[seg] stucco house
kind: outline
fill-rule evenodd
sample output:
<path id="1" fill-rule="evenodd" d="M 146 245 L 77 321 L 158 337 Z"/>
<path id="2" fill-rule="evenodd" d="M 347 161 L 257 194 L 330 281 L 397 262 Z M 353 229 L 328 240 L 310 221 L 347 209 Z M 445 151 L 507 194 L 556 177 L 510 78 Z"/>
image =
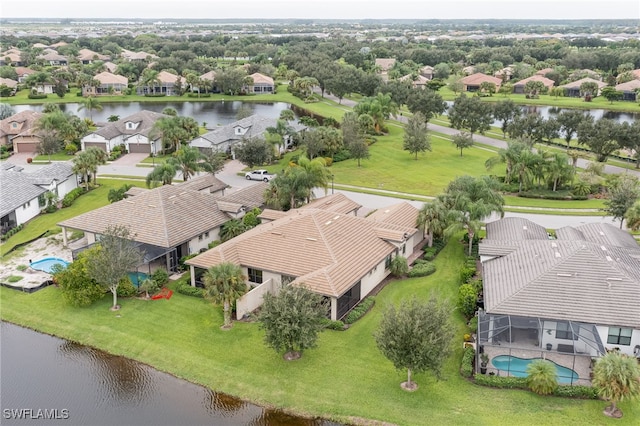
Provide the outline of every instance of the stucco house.
<path id="1" fill-rule="evenodd" d="M 143 51 L 137 52 L 130 51 L 125 49 L 124 48 L 120 54 L 122 58 L 129 62 L 147 62 L 153 59 L 157 59 L 158 57 L 157 55 L 149 53 Z"/>
<path id="2" fill-rule="evenodd" d="M 68 66 L 68 58 L 65 56 L 60 54 L 52 50 L 40 56 L 41 59 L 46 62 L 51 66 Z"/>
<path id="3" fill-rule="evenodd" d="M 480 245 L 484 294 L 484 310 L 480 310 L 478 334 L 480 350 L 491 356 L 515 356 L 528 359 L 545 358 L 572 371 L 569 383 L 588 384 L 592 360 L 610 350 L 616 350 L 629 355 L 640 357 L 640 247 L 630 234 L 607 223 L 595 223 L 561 228 L 555 231 L 555 238 L 549 235 L 544 227 L 523 218 L 506 218 L 487 224 L 487 237 Z M 493 363 L 492 368 L 507 374 L 498 363 Z"/>
<path id="4" fill-rule="evenodd" d="M 206 91 L 202 90 L 204 87 L 198 89 L 204 93 L 210 92 L 208 93 L 219 93 L 220 89 L 217 85 L 215 80 L 216 76 L 216 72 L 212 70 L 208 72 L 203 74 L 199 77 L 201 81 L 202 80 L 207 82 Z"/>
<path id="5" fill-rule="evenodd" d="M 10 89 L 11 89 L 9 96 L 14 96 L 17 90 L 18 85 L 18 81 L 12 79 L 6 78 L 1 78 L 0 76 L 0 86 L 5 86 Z"/>
<path id="6" fill-rule="evenodd" d="M 156 121 L 169 116 L 160 113 L 144 110 L 139 112 L 111 123 L 85 136 L 81 140 L 81 145 L 83 150 L 89 147 L 97 147 L 104 150 L 108 153 L 116 146 L 124 144 L 129 153 L 159 153 L 162 149 L 161 135 L 158 135 L 154 138 L 151 131 Z"/>
<path id="7" fill-rule="evenodd" d="M 82 96 L 88 96 L 121 95 L 128 88 L 128 81 L 127 77 L 114 74 L 105 71 L 94 76 L 93 79 L 98 81 L 100 84 L 99 86 L 85 85 L 82 88 Z"/>
<path id="8" fill-rule="evenodd" d="M 413 76 L 415 75 L 409 74 L 399 78 L 400 81 L 410 81 L 413 88 L 424 89 L 429 81 L 429 79 L 421 75 Z"/>
<path id="9" fill-rule="evenodd" d="M 513 93 L 520 94 L 526 93 L 524 90 L 526 85 L 529 81 L 533 81 L 542 82 L 545 87 L 546 87 L 547 91 L 553 87 L 555 83 L 554 81 L 545 77 L 537 74 L 530 77 L 526 78 L 514 83 L 513 88 Z"/>
<path id="10" fill-rule="evenodd" d="M 423 67 L 419 70 L 420 75 L 424 77 L 428 80 L 430 80 L 434 78 L 434 67 L 428 65 Z"/>
<path id="11" fill-rule="evenodd" d="M 593 83 L 597 84 L 598 88 L 598 93 L 592 95 L 597 97 L 600 93 L 600 92 L 603 87 L 607 86 L 607 84 L 601 81 L 591 78 L 587 77 L 579 80 L 562 85 L 558 86 L 565 89 L 565 95 L 568 97 L 581 97 L 580 86 L 586 82 Z"/>
<path id="12" fill-rule="evenodd" d="M 85 48 L 86 49 L 80 49 L 76 58 L 79 62 L 85 65 L 90 64 L 95 60 L 106 61 L 110 60 L 110 57 Z"/>
<path id="13" fill-rule="evenodd" d="M 15 114 L 0 121 L 0 145 L 12 146 L 15 153 L 25 152 L 30 153 L 36 152 L 41 139 L 36 133 L 35 128 L 38 120 L 44 114 L 30 110 L 26 110 L 19 113 Z"/>
<path id="14" fill-rule="evenodd" d="M 481 73 L 476 73 L 471 75 L 470 75 L 463 78 L 459 81 L 463 84 L 463 91 L 471 92 L 475 92 L 479 91 L 482 83 L 487 82 L 495 84 L 496 88 L 496 91 L 498 91 L 503 81 L 499 78 L 491 76 Z"/>
<path id="15" fill-rule="evenodd" d="M 252 79 L 253 83 L 252 85 L 248 86 L 247 91 L 250 93 L 261 94 L 265 93 L 269 93 L 273 94 L 275 91 L 275 86 L 274 81 L 271 77 L 264 75 L 260 73 L 255 73 L 248 76 Z"/>
<path id="16" fill-rule="evenodd" d="M 32 172 L 26 172 L 21 168 L 5 162 L 0 170 L 0 223 L 4 231 L 24 223 L 37 216 L 46 205 L 44 194 L 50 192 L 56 194 L 60 200 L 69 192 L 78 186 L 77 178 L 70 162 L 60 162 L 49 165 Z"/>
<path id="17" fill-rule="evenodd" d="M 142 95 L 147 94 L 163 94 L 167 96 L 177 95 L 176 86 L 179 83 L 184 89 L 185 85 L 185 79 L 182 77 L 166 71 L 162 71 L 157 74 L 158 83 L 153 86 L 150 86 L 140 83 L 137 88 L 137 93 Z"/>
<path id="18" fill-rule="evenodd" d="M 233 147 L 245 139 L 264 136 L 268 128 L 277 126 L 277 119 L 256 115 L 252 116 L 242 119 L 202 135 L 192 140 L 189 144 L 200 149 L 204 153 L 212 151 L 228 153 L 233 156 Z M 290 126 L 296 134 L 303 131 L 308 128 L 298 123 L 289 123 Z M 283 151 L 289 146 L 292 135 L 285 136 L 285 146 L 279 150 Z"/>
<path id="19" fill-rule="evenodd" d="M 640 79 L 636 79 L 628 82 L 619 84 L 615 86 L 615 90 L 623 92 L 623 100 L 630 101 L 636 101 L 638 92 L 640 89 Z"/>
<path id="20" fill-rule="evenodd" d="M 15 67 L 15 69 L 18 79 L 18 83 L 22 84 L 23 83 L 24 83 L 27 77 L 32 74 L 38 72 L 27 67 Z"/>
<path id="21" fill-rule="evenodd" d="M 333 203 L 319 198 L 313 206 L 291 210 L 187 261 L 191 268 L 192 286 L 201 286 L 200 278 L 206 269 L 222 262 L 232 262 L 240 266 L 248 280 L 249 292 L 236 302 L 238 319 L 261 306 L 265 292 L 277 292 L 282 285 L 304 285 L 310 290 L 323 296 L 331 307 L 329 315 L 332 320 L 341 319 L 388 276 L 390 263 L 393 257 L 400 255 L 408 257 L 421 247 L 423 235 L 415 226 L 418 210 L 407 203 L 381 210 L 377 213 L 366 218 L 355 216 L 350 207 L 343 213 L 336 211 Z"/>
<path id="22" fill-rule="evenodd" d="M 58 224 L 63 230 L 63 243 L 67 245 L 67 229 L 84 231 L 88 245 L 74 252 L 74 257 L 80 252 L 95 243 L 97 238 L 110 226 L 121 225 L 128 228 L 132 239 L 145 253 L 144 263 L 147 270 L 141 272 L 150 272 L 161 267 L 174 272 L 181 257 L 207 249 L 208 244 L 218 239 L 221 225 L 238 215 L 238 211 L 244 212 L 263 204 L 264 183 L 260 183 L 260 197 L 251 200 L 245 199 L 246 204 L 239 206 L 237 202 L 238 192 L 255 190 L 244 189 L 228 196 L 219 195 L 228 185 L 214 178 L 218 185 L 209 187 L 209 192 L 196 189 L 203 184 L 199 182 L 194 186 L 190 181 L 180 184 L 163 186 L 149 190 L 143 190 L 133 196 L 64 221 Z M 209 177 L 205 182 L 210 182 L 213 177 Z M 233 195 L 237 198 L 228 198 Z"/>

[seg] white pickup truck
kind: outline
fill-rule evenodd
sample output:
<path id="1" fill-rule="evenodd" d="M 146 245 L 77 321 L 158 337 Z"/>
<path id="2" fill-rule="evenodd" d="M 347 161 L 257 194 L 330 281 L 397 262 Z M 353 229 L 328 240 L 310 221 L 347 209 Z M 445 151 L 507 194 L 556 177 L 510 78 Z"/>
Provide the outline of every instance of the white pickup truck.
<path id="1" fill-rule="evenodd" d="M 262 170 L 255 170 L 248 172 L 245 173 L 245 178 L 248 180 L 257 180 L 261 181 L 268 182 L 273 179 L 276 175 L 271 174 L 266 170 L 260 169 Z"/>

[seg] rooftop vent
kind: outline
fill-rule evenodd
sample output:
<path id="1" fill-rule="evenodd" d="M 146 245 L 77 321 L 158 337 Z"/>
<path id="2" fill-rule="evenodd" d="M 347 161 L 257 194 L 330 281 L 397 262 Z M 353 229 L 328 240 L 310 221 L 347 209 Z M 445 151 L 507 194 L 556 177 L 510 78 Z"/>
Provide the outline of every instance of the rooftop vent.
<path id="1" fill-rule="evenodd" d="M 277 231 L 272 231 L 271 234 L 276 235 L 282 235 L 282 233 Z"/>
<path id="2" fill-rule="evenodd" d="M 599 233 L 602 237 L 603 236 L 605 235 L 603 231 L 599 231 Z"/>
<path id="3" fill-rule="evenodd" d="M 523 227 L 523 230 L 528 230 L 527 226 L 525 225 L 523 225 L 522 229 Z"/>
<path id="4" fill-rule="evenodd" d="M 613 259 L 609 256 L 607 254 L 606 259 L 608 262 L 613 262 Z"/>
<path id="5" fill-rule="evenodd" d="M 338 215 L 336 215 L 333 219 L 334 220 L 336 220 L 341 217 Z"/>
<path id="6" fill-rule="evenodd" d="M 607 251 L 607 248 L 604 246 L 599 247 L 602 249 L 600 250 Z"/>
<path id="7" fill-rule="evenodd" d="M 148 207 L 155 208 L 156 206 L 152 204 L 148 204 Z"/>
<path id="8" fill-rule="evenodd" d="M 168 199 L 171 199 L 176 197 L 175 193 L 174 195 L 169 196 Z"/>
<path id="9" fill-rule="evenodd" d="M 622 281 L 622 278 L 616 277 L 607 277 L 606 280 L 609 281 Z"/>
<path id="10" fill-rule="evenodd" d="M 558 247 L 557 244 L 558 243 L 552 242 L 551 245 L 552 248 L 556 248 Z"/>
<path id="11" fill-rule="evenodd" d="M 326 222 L 325 221 L 325 225 L 329 225 L 333 222 L 330 220 Z"/>
<path id="12" fill-rule="evenodd" d="M 555 253 L 555 257 L 557 258 L 561 258 L 561 254 L 560 253 L 556 251 Z"/>
<path id="13" fill-rule="evenodd" d="M 573 275 L 569 273 L 557 273 L 557 276 L 560 277 L 573 277 Z"/>
<path id="14" fill-rule="evenodd" d="M 310 237 L 306 237 L 305 239 L 311 241 L 317 241 L 317 239 L 315 238 Z"/>

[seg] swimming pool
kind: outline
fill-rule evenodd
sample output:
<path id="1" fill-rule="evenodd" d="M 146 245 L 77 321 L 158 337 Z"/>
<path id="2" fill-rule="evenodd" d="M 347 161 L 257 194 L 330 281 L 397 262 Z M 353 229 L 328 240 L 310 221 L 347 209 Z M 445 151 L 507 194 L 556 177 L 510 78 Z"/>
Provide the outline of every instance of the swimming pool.
<path id="1" fill-rule="evenodd" d="M 30 264 L 31 269 L 42 271 L 51 274 L 53 265 L 61 265 L 64 269 L 70 263 L 63 259 L 54 257 L 47 257 L 49 258 L 44 258 L 31 263 Z"/>
<path id="2" fill-rule="evenodd" d="M 140 272 L 129 272 L 128 275 L 132 283 L 135 287 L 139 287 L 139 286 L 144 280 L 148 278 L 148 274 Z"/>
<path id="3" fill-rule="evenodd" d="M 501 355 L 494 357 L 491 361 L 492 365 L 498 370 L 508 372 L 512 375 L 518 377 L 527 377 L 527 366 L 536 359 L 541 359 L 543 358 L 524 359 L 506 355 Z M 561 366 L 552 361 L 548 361 L 553 363 L 556 368 L 559 384 L 570 384 L 579 379 L 579 375 L 574 370 Z"/>

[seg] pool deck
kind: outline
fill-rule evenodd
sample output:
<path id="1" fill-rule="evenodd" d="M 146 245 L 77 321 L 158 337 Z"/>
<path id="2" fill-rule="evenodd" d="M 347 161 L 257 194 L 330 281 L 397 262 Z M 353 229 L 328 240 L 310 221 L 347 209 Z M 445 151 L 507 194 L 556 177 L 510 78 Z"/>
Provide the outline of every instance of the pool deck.
<path id="1" fill-rule="evenodd" d="M 499 376 L 505 376 L 510 375 L 505 371 L 496 369 L 491 363 L 491 359 L 500 355 L 508 355 L 524 359 L 541 358 L 552 361 L 557 364 L 575 371 L 580 378 L 572 384 L 590 386 L 591 360 L 590 356 L 575 356 L 575 362 L 573 355 L 569 355 L 557 352 L 538 349 L 537 350 L 508 347 L 499 347 L 484 345 L 484 351 L 489 357 L 489 362 L 487 368 L 487 374 L 492 372 Z"/>

